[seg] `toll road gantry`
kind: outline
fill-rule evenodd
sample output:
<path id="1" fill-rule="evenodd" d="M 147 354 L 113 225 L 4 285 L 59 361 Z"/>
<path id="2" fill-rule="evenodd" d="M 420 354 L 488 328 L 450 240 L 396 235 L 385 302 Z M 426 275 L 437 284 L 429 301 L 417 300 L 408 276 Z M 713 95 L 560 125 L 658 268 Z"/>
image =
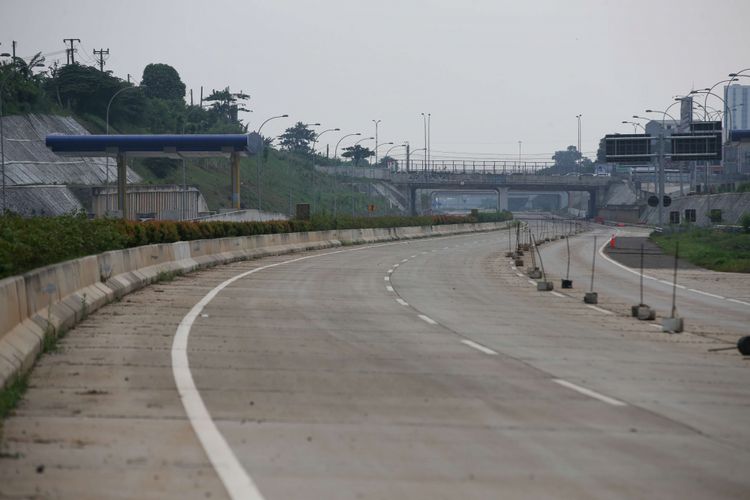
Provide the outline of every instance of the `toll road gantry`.
<path id="1" fill-rule="evenodd" d="M 127 211 L 126 163 L 128 158 L 160 157 L 176 159 L 191 158 L 224 157 L 230 159 L 231 194 L 232 208 L 240 209 L 240 157 L 254 155 L 260 153 L 263 147 L 263 140 L 257 132 L 247 134 L 160 135 L 70 135 L 54 134 L 46 136 L 46 146 L 56 154 L 71 156 L 102 157 L 115 157 L 117 162 L 117 208 L 123 218 L 128 218 Z"/>

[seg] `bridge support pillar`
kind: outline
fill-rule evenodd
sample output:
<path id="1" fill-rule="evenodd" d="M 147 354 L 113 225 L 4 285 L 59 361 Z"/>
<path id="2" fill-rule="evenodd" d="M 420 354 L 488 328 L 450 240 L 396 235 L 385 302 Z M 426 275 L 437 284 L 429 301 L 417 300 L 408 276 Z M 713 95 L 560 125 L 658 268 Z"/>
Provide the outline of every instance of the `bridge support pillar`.
<path id="1" fill-rule="evenodd" d="M 236 151 L 231 154 L 231 200 L 233 208 L 239 210 L 240 208 L 240 156 Z"/>
<path id="2" fill-rule="evenodd" d="M 127 168 L 126 155 L 120 152 L 117 156 L 117 187 L 118 209 L 121 214 L 121 218 L 128 220 L 127 209 L 127 194 L 126 190 L 127 180 Z"/>
<path id="3" fill-rule="evenodd" d="M 589 191 L 589 196 L 587 214 L 587 218 L 591 219 L 597 216 L 598 214 L 597 198 L 597 194 L 598 194 L 596 190 L 591 190 L 593 191 Z"/>
<path id="4" fill-rule="evenodd" d="M 408 188 L 408 197 L 409 213 L 412 217 L 417 215 L 417 192 L 416 188 Z"/>
<path id="5" fill-rule="evenodd" d="M 507 211 L 509 207 L 509 188 L 505 187 L 500 188 L 496 188 L 497 194 L 497 208 L 500 212 L 504 210 Z"/>

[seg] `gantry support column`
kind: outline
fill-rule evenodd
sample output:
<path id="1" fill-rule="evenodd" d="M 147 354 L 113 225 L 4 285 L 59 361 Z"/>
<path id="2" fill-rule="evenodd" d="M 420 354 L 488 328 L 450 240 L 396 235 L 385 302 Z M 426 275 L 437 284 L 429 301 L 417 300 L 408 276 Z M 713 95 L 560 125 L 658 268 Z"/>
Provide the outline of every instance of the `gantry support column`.
<path id="1" fill-rule="evenodd" d="M 497 195 L 497 207 L 498 211 L 507 211 L 509 206 L 509 202 L 508 198 L 509 188 L 505 187 L 496 187 Z"/>
<path id="2" fill-rule="evenodd" d="M 121 218 L 128 220 L 127 205 L 127 194 L 126 190 L 127 180 L 127 170 L 126 155 L 123 153 L 118 153 L 117 158 L 117 186 L 118 208 L 121 214 Z"/>
<path id="3" fill-rule="evenodd" d="M 240 209 L 240 156 L 238 152 L 233 152 L 231 155 L 231 195 L 232 207 L 238 210 Z"/>

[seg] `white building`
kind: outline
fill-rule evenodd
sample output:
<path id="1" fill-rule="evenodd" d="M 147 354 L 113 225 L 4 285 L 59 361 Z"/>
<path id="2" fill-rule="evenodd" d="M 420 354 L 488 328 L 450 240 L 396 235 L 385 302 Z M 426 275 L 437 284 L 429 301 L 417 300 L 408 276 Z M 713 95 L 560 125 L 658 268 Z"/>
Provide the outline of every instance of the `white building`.
<path id="1" fill-rule="evenodd" d="M 725 113 L 732 117 L 728 119 L 731 123 L 725 123 L 725 127 L 734 130 L 750 130 L 750 85 L 743 85 L 736 84 L 726 87 L 726 106 Z"/>

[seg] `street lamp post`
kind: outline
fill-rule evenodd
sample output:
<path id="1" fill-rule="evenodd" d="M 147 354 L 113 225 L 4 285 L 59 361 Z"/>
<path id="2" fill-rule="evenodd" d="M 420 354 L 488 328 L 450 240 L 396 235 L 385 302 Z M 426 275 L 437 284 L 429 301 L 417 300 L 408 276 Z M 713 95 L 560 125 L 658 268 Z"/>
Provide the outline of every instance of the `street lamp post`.
<path id="1" fill-rule="evenodd" d="M 629 124 L 633 125 L 634 129 L 634 133 L 637 133 L 637 127 L 639 127 L 640 126 L 644 131 L 645 134 L 645 127 L 639 123 L 625 120 L 624 119 L 621 123 L 625 124 Z"/>
<path id="2" fill-rule="evenodd" d="M 363 134 L 359 133 L 353 133 L 342 136 L 337 143 L 334 150 L 334 158 L 337 158 L 337 150 L 339 145 L 345 138 L 353 136 L 360 136 Z"/>
<path id="3" fill-rule="evenodd" d="M 261 173 L 261 166 L 263 149 L 262 147 L 260 152 L 259 150 L 256 164 L 257 192 L 258 211 L 260 212 L 262 208 L 262 204 Z M 262 138 L 260 135 L 262 129 L 264 125 L 270 121 L 275 119 L 286 118 L 290 115 L 284 113 L 283 115 L 273 116 L 263 121 L 257 130 L 258 135 Z"/>
<path id="4" fill-rule="evenodd" d="M 329 128 L 317 134 L 314 139 L 312 149 L 311 151 L 313 160 L 312 171 L 313 199 L 313 211 L 314 213 L 317 201 L 317 196 L 315 178 L 315 147 L 318 140 L 322 135 L 328 132 L 333 131 L 340 131 L 340 128 Z M 289 200 L 289 204 L 290 214 L 291 214 L 292 201 L 291 200 L 291 188 L 290 186 Z M 319 126 L 321 124 L 315 124 Z"/>
<path id="5" fill-rule="evenodd" d="M 372 121 L 375 125 L 375 162 L 377 165 L 378 156 L 377 158 L 378 140 L 378 127 L 379 123 L 383 120 L 378 119 L 378 120 L 373 119 Z"/>
<path id="6" fill-rule="evenodd" d="M 579 158 L 578 159 L 578 173 L 580 176 L 581 172 L 582 157 L 581 148 L 581 120 L 582 114 L 576 115 L 578 126 L 578 131 L 577 150 Z"/>
<path id="7" fill-rule="evenodd" d="M 657 190 L 658 204 L 658 222 L 661 226 L 663 222 L 664 200 L 665 193 L 664 178 L 664 137 L 666 129 L 665 122 L 668 115 L 673 122 L 677 122 L 672 115 L 669 114 L 669 110 L 681 101 L 675 101 L 664 110 L 656 110 L 648 109 L 644 111 L 647 113 L 661 113 L 662 117 L 661 130 L 658 137 L 659 144 L 658 153 L 658 165 L 655 166 L 655 189 Z M 680 172 L 680 178 L 682 178 L 682 172 Z"/>
<path id="8" fill-rule="evenodd" d="M 354 174 L 355 162 L 352 162 L 351 173 L 351 195 L 352 217 L 356 216 L 355 215 L 355 202 L 354 198 L 355 184 L 355 178 Z M 357 140 L 352 147 L 356 149 L 356 146 L 361 142 L 368 140 L 373 140 L 376 138 L 374 137 L 368 137 Z M 356 163 L 358 164 L 358 158 Z"/>
<path id="9" fill-rule="evenodd" d="M 398 144 L 393 146 L 387 150 L 384 156 L 384 158 L 387 158 L 391 151 L 396 148 L 401 147 L 406 147 L 407 145 L 407 143 L 401 143 L 403 144 Z"/>
<path id="10" fill-rule="evenodd" d="M 313 143 L 311 150 L 311 180 L 313 196 L 312 208 L 311 212 L 314 212 L 315 208 L 315 162 L 314 157 L 315 143 L 317 140 L 318 134 L 316 134 Z M 290 217 L 292 214 L 292 198 L 291 181 L 289 187 L 289 211 Z M 305 123 L 304 126 L 307 127 L 314 127 L 322 125 L 316 122 L 317 123 Z M 291 166 L 289 162 L 287 165 L 287 175 L 289 179 L 290 175 L 289 175 Z"/>

